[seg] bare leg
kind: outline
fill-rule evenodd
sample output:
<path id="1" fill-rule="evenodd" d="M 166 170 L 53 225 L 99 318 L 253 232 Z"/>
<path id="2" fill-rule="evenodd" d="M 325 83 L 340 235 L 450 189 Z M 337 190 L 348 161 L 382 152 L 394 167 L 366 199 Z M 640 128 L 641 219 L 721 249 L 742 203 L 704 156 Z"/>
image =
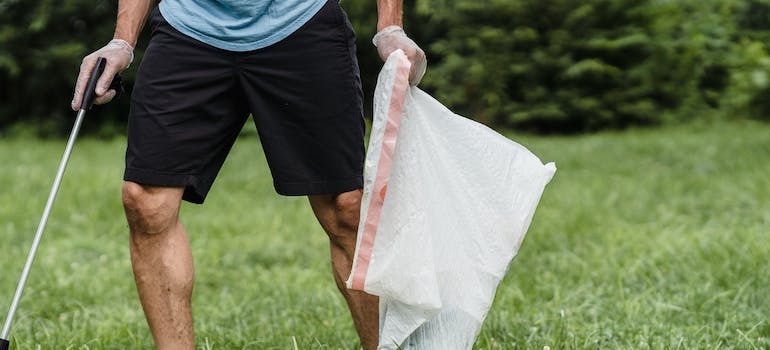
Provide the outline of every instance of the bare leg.
<path id="1" fill-rule="evenodd" d="M 379 327 L 378 322 L 378 298 L 363 292 L 346 289 L 345 283 L 351 270 L 354 255 L 362 192 L 360 190 L 334 195 L 321 195 L 309 196 L 311 206 L 319 222 L 329 237 L 333 274 L 338 288 L 347 301 L 363 350 L 373 350 L 377 348 Z"/>
<path id="2" fill-rule="evenodd" d="M 191 251 L 185 230 L 178 216 L 183 188 L 156 187 L 140 185 L 132 182 L 125 182 L 123 188 L 123 202 L 130 230 L 130 252 L 136 285 L 146 318 L 158 350 L 195 350 L 191 306 L 191 299 L 193 284 L 193 263 Z"/>

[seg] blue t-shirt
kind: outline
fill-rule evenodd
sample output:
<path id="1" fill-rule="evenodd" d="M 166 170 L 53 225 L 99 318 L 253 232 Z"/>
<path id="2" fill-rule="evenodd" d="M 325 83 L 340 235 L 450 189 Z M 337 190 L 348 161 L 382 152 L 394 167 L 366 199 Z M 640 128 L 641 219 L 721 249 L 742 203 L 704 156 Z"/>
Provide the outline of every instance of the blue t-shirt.
<path id="1" fill-rule="evenodd" d="M 162 0 L 159 5 L 162 15 L 170 25 L 184 34 L 218 48 L 233 51 L 250 51 L 271 45 L 285 38 L 298 29 L 320 10 L 327 0 Z"/>

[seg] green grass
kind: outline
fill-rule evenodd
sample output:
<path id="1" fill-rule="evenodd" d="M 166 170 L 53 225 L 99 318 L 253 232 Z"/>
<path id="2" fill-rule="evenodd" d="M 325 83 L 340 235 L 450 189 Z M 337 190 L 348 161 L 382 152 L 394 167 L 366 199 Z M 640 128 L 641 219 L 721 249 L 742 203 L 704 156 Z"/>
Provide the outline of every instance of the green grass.
<path id="1" fill-rule="evenodd" d="M 770 349 L 770 124 L 742 123 L 619 132 L 577 137 L 513 137 L 547 161 L 555 161 L 559 170 L 545 193 L 522 250 L 502 284 L 474 349 L 665 349 Z M 238 141 L 205 206 L 184 205 L 182 214 L 191 237 L 196 267 L 194 306 L 196 333 L 199 349 L 294 349 L 295 341 L 298 349 L 356 349 L 357 341 L 348 313 L 331 280 L 326 239 L 304 199 L 276 196 L 256 138 Z M 150 349 L 151 341 L 133 285 L 127 251 L 127 228 L 121 213 L 120 192 L 124 139 L 111 141 L 79 140 L 12 330 L 13 349 Z M 65 142 L 1 139 L 0 146 L 0 313 L 4 318 Z"/>

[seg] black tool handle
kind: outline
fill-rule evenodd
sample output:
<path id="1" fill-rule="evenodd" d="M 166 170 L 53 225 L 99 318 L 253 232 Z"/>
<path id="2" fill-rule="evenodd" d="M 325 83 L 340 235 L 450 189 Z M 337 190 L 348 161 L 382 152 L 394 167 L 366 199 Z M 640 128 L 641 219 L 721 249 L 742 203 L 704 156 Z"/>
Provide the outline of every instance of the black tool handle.
<path id="1" fill-rule="evenodd" d="M 9 341 L 0 338 L 0 350 L 8 350 L 9 348 Z"/>
<path id="2" fill-rule="evenodd" d="M 93 101 L 96 96 L 95 90 L 97 82 L 104 70 L 107 62 L 105 58 L 99 57 L 88 81 L 86 87 L 81 105 L 81 110 L 89 110 L 93 103 Z M 4 350 L 1 347 L 0 350 Z"/>

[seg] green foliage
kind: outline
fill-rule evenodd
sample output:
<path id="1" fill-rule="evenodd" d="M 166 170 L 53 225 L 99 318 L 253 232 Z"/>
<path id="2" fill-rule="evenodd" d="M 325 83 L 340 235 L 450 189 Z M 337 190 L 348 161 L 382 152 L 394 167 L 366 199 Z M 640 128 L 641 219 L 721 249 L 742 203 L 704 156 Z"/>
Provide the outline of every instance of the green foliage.
<path id="1" fill-rule="evenodd" d="M 768 53 L 763 43 L 768 33 L 767 1 L 723 1 L 719 0 L 647 1 L 630 0 L 548 1 L 467 0 L 463 1 L 422 0 L 418 9 L 432 20 L 441 22 L 448 30 L 429 47 L 434 61 L 425 85 L 434 90 L 440 99 L 462 113 L 490 124 L 543 132 L 580 132 L 608 128 L 621 128 L 631 125 L 647 125 L 702 117 L 705 112 L 721 107 L 725 114 L 741 112 L 755 116 L 767 115 L 766 82 Z"/>
<path id="2" fill-rule="evenodd" d="M 747 108 L 746 112 L 751 116 L 770 121 L 770 48 L 768 44 L 770 40 L 770 0 L 751 0 L 742 3 L 738 16 L 738 25 L 741 35 L 731 63 L 736 67 L 742 67 L 736 70 L 731 77 L 738 92 L 733 103 L 739 108 Z"/>
<path id="3" fill-rule="evenodd" d="M 657 46 L 648 32 L 651 18 L 643 11 L 648 1 L 627 0 L 563 1 L 506 1 L 502 0 L 445 2 L 425 0 L 421 9 L 428 14 L 428 8 L 444 7 L 441 12 L 430 13 L 432 17 L 444 22 L 448 29 L 446 37 L 440 39 L 430 47 L 440 57 L 426 82 L 427 86 L 435 88 L 440 99 L 459 110 L 484 122 L 546 132 L 556 130 L 583 131 L 655 122 L 661 105 L 668 96 L 650 88 L 645 71 L 647 58 L 656 53 Z"/>
<path id="4" fill-rule="evenodd" d="M 0 85 L 5 87 L 0 93 L 0 131 L 10 124 L 22 122 L 33 126 L 40 136 L 65 134 L 72 124 L 72 112 L 69 106 L 81 59 L 90 52 L 102 46 L 111 38 L 114 28 L 117 0 L 72 0 L 64 1 L 44 0 L 36 1 L 0 0 Z M 86 131 L 100 131 L 108 121 L 124 120 L 128 104 L 126 98 L 104 107 L 98 107 L 100 119 L 85 124 Z"/>
<path id="5" fill-rule="evenodd" d="M 770 70 L 770 56 L 765 43 L 770 33 L 770 19 L 767 15 L 770 3 L 766 0 L 732 1 L 710 0 L 661 1 L 651 9 L 657 19 L 653 28 L 664 54 L 652 57 L 658 67 L 666 67 L 672 74 L 672 87 L 680 90 L 681 109 L 675 111 L 679 119 L 695 118 L 707 108 L 715 109 L 725 116 L 730 114 L 765 119 L 770 119 L 770 109 L 765 101 L 768 91 L 768 74 Z"/>

